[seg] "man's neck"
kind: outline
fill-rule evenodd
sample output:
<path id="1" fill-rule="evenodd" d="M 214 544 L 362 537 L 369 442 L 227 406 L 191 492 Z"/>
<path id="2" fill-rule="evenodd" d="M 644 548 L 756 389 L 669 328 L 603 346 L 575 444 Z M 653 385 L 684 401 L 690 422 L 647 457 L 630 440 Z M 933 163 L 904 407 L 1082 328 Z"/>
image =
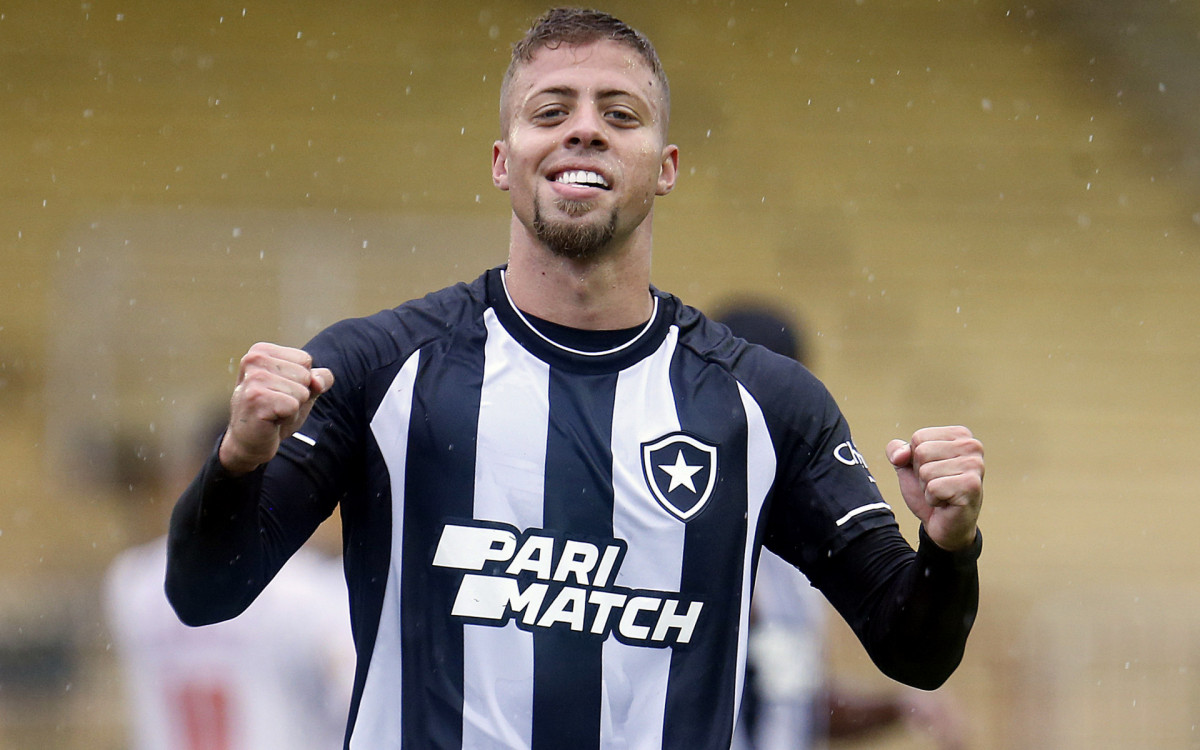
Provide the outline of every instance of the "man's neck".
<path id="1" fill-rule="evenodd" d="M 583 260 L 564 258 L 541 246 L 512 242 L 506 279 L 508 291 L 517 307 L 524 312 L 560 325 L 587 330 L 613 330 L 633 327 L 645 323 L 652 314 L 652 302 L 649 291 L 650 257 L 649 248 L 628 247 L 615 249 L 598 258 Z"/>

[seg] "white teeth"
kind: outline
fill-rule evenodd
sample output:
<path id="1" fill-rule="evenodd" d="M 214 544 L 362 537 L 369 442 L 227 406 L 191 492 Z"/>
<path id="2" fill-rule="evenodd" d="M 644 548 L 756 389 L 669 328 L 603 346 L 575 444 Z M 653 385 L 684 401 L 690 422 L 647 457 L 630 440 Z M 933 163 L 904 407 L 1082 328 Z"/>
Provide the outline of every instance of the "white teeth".
<path id="1" fill-rule="evenodd" d="M 583 170 L 573 170 L 561 173 L 556 177 L 555 181 L 568 184 L 577 184 L 592 185 L 607 188 L 608 184 L 604 177 L 594 172 Z"/>

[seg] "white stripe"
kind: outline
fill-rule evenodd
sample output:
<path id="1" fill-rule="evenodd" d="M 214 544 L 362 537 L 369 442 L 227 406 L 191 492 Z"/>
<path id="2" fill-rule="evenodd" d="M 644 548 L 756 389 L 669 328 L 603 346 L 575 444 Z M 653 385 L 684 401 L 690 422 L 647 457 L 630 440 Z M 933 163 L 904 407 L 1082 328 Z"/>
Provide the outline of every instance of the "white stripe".
<path id="1" fill-rule="evenodd" d="M 652 314 L 644 327 L 630 340 L 614 348 L 602 351 L 589 351 L 574 349 L 563 345 L 546 336 L 531 323 L 513 301 L 507 287 L 505 271 L 501 269 L 501 280 L 509 305 L 526 327 L 542 340 L 561 350 L 572 354 L 593 357 L 605 356 L 619 352 L 630 347 L 639 340 L 649 331 L 657 317 L 659 309 L 659 300 L 657 296 L 652 295 Z"/>
<path id="2" fill-rule="evenodd" d="M 405 473 L 413 392 L 419 357 L 419 350 L 404 363 L 388 390 L 371 422 L 371 429 L 388 469 L 391 482 L 392 524 L 390 565 L 375 642 L 350 745 L 351 750 L 373 750 L 384 747 L 400 747 L 402 732 L 401 709 L 402 682 L 400 625 L 400 569 L 403 558 L 402 552 Z"/>
<path id="3" fill-rule="evenodd" d="M 614 536 L 627 542 L 627 552 L 615 583 L 619 586 L 666 591 L 679 591 L 686 525 L 660 507 L 646 486 L 641 467 L 641 444 L 680 429 L 670 385 L 669 369 L 679 333 L 674 325 L 657 352 L 618 376 L 612 430 L 614 501 Z M 600 747 L 604 750 L 644 746 L 633 743 L 644 738 L 626 736 L 625 731 L 663 726 L 672 650 L 625 645 L 610 636 L 603 648 L 603 685 Z"/>
<path id="4" fill-rule="evenodd" d="M 316 446 L 316 441 L 312 438 L 300 432 L 296 432 L 291 435 L 296 439 L 311 446 Z"/>
<path id="5" fill-rule="evenodd" d="M 548 422 L 549 368 L 520 347 L 503 328 L 491 308 L 484 313 L 487 335 L 477 442 L 474 518 L 508 523 L 520 530 L 543 527 L 543 498 Z M 532 741 L 533 685 L 533 635 L 510 622 L 503 627 L 464 625 L 464 675 L 463 748 L 529 748 Z"/>
<path id="6" fill-rule="evenodd" d="M 736 717 L 740 708 L 747 656 L 747 637 L 749 629 L 750 606 L 748 600 L 751 583 L 755 533 L 766 498 L 773 484 L 777 465 L 777 457 L 760 407 L 746 389 L 739 383 L 738 388 L 747 422 L 747 524 L 744 548 L 742 587 L 743 594 L 739 617 L 739 632 L 737 662 L 737 692 L 732 714 Z"/>
<path id="7" fill-rule="evenodd" d="M 836 526 L 840 527 L 856 516 L 871 511 L 884 509 L 891 510 L 891 506 L 885 502 L 879 502 L 862 506 L 852 510 L 836 521 Z"/>

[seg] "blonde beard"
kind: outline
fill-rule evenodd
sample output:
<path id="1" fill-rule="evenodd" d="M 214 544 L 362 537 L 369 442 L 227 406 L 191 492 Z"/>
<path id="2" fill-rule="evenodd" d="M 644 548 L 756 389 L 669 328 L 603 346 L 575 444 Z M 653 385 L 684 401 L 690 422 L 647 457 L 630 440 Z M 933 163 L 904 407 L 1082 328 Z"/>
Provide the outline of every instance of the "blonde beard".
<path id="1" fill-rule="evenodd" d="M 589 223 L 585 224 L 549 223 L 543 217 L 539 206 L 535 203 L 533 224 L 536 238 L 556 255 L 566 258 L 584 260 L 600 256 L 610 243 L 615 233 L 617 218 L 615 210 L 606 224 Z M 559 199 L 555 201 L 556 207 L 568 216 L 574 218 L 586 215 L 594 208 L 591 202 L 568 201 Z"/>

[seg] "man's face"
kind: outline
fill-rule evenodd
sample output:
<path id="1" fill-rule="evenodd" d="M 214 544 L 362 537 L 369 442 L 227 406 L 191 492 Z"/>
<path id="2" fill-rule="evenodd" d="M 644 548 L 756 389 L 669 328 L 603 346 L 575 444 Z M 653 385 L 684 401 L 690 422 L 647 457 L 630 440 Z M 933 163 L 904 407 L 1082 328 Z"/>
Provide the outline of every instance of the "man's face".
<path id="1" fill-rule="evenodd" d="M 493 149 L 493 180 L 500 189 L 510 191 L 514 213 L 528 232 L 553 251 L 572 258 L 590 258 L 631 235 L 649 216 L 655 196 L 668 194 L 675 184 L 678 149 L 665 143 L 665 113 L 660 83 L 637 52 L 619 43 L 607 40 L 583 45 L 541 49 L 515 73 L 507 92 L 505 134 Z"/>

